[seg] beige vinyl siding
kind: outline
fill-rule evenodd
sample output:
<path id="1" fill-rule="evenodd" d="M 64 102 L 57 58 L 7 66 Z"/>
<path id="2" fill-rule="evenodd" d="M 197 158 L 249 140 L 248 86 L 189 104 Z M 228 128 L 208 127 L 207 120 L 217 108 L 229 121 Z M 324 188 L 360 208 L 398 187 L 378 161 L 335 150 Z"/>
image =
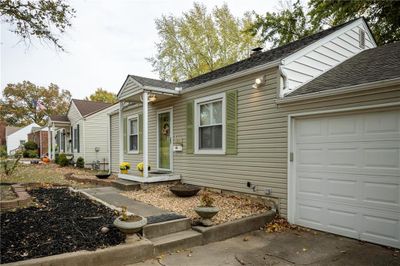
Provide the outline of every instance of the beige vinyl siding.
<path id="1" fill-rule="evenodd" d="M 183 182 L 204 186 L 253 194 L 263 195 L 266 188 L 272 188 L 271 197 L 278 200 L 281 213 L 286 216 L 287 210 L 287 162 L 288 128 L 288 115 L 308 111 L 325 110 L 361 106 L 400 101 L 400 87 L 395 87 L 371 91 L 367 91 L 320 99 L 316 99 L 294 104 L 276 105 L 276 98 L 279 79 L 278 69 L 274 68 L 263 72 L 222 83 L 206 88 L 185 93 L 179 97 L 153 103 L 149 112 L 149 157 L 150 163 L 154 168 L 156 160 L 156 114 L 159 110 L 173 106 L 173 130 L 174 138 L 182 139 L 184 144 L 184 152 L 175 152 L 173 159 L 174 173 L 182 175 Z M 186 154 L 186 103 L 190 100 L 223 92 L 230 90 L 238 90 L 238 155 L 206 155 Z M 266 73 L 266 85 L 256 89 L 252 88 L 255 79 Z M 133 156 L 129 155 L 127 159 L 134 163 L 141 161 L 142 155 Z M 247 180 L 258 187 L 255 193 L 246 186 Z M 141 108 L 123 113 L 127 115 L 141 112 Z M 118 119 L 118 115 L 113 115 L 113 121 Z M 117 138 L 118 133 L 113 134 L 113 139 Z"/>
<path id="2" fill-rule="evenodd" d="M 103 163 L 104 159 L 107 164 L 109 160 L 108 131 L 108 126 L 109 122 L 108 113 L 113 111 L 117 109 L 119 105 L 115 105 L 98 112 L 85 118 L 85 137 L 84 141 L 85 153 L 85 163 L 91 163 L 98 160 Z M 99 152 L 94 151 L 96 147 L 100 148 Z M 102 164 L 100 169 L 104 169 Z M 108 165 L 106 165 L 106 170 L 108 170 Z"/>
<path id="3" fill-rule="evenodd" d="M 120 93 L 119 98 L 122 99 L 129 95 L 130 94 L 134 93 L 140 90 L 141 89 L 141 85 L 140 87 L 139 84 L 130 77 L 127 80 L 123 90 Z"/>

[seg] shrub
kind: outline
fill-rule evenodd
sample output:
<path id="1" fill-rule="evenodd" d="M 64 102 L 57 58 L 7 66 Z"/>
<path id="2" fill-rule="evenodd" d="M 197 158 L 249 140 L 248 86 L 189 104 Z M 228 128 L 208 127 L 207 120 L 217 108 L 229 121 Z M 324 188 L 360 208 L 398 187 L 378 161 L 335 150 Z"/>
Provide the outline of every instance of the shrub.
<path id="1" fill-rule="evenodd" d="M 24 150 L 23 153 L 23 157 L 26 158 L 37 158 L 38 156 L 38 151 L 36 150 Z"/>
<path id="2" fill-rule="evenodd" d="M 5 175 L 9 176 L 14 172 L 18 165 L 18 163 L 21 157 L 17 157 L 16 159 L 12 159 L 10 160 L 6 158 L 1 158 L 0 160 L 0 164 L 2 172 L 4 172 Z"/>
<path id="3" fill-rule="evenodd" d="M 84 159 L 82 157 L 78 157 L 76 162 L 76 166 L 79 168 L 84 168 Z"/>
<path id="4" fill-rule="evenodd" d="M 62 154 L 59 154 L 58 160 L 58 164 L 62 167 L 64 167 L 68 165 L 69 163 L 69 161 L 64 153 L 60 153 Z"/>
<path id="5" fill-rule="evenodd" d="M 28 141 L 24 143 L 24 146 L 25 150 L 36 150 L 38 149 L 38 145 L 34 142 L 32 141 Z"/>
<path id="6" fill-rule="evenodd" d="M 7 151 L 6 146 L 2 145 L 0 147 L 0 158 L 8 157 L 7 156 Z"/>
<path id="7" fill-rule="evenodd" d="M 54 157 L 54 162 L 57 164 L 59 164 L 59 155 L 57 152 Z"/>
<path id="8" fill-rule="evenodd" d="M 200 206 L 205 207 L 213 207 L 214 199 L 208 191 L 204 191 L 201 196 L 200 201 Z"/>

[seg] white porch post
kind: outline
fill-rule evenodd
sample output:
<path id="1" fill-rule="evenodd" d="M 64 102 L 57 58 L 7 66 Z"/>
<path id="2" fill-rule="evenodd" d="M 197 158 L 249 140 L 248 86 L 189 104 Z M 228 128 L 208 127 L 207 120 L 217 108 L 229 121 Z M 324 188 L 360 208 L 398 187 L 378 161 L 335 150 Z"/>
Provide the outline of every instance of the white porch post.
<path id="1" fill-rule="evenodd" d="M 51 127 L 52 126 L 48 125 L 48 149 L 47 154 L 48 152 L 48 157 L 51 161 L 52 158 L 51 149 L 52 140 L 51 142 L 52 138 L 51 140 L 52 136 L 51 133 Z"/>
<path id="2" fill-rule="evenodd" d="M 143 173 L 144 178 L 148 178 L 148 95 L 147 91 L 144 91 L 143 94 L 143 162 L 144 166 Z"/>
<path id="3" fill-rule="evenodd" d="M 122 113 L 123 105 L 123 101 L 120 101 L 119 106 L 119 163 L 123 162 L 124 158 L 123 157 L 123 153 L 124 149 L 123 144 L 124 144 L 123 137 L 124 137 L 123 130 L 124 126 L 123 125 L 123 118 Z"/>
<path id="4" fill-rule="evenodd" d="M 55 132 L 54 122 L 53 121 L 52 128 L 52 158 L 51 158 L 52 160 L 55 159 L 55 136 L 54 132 Z"/>

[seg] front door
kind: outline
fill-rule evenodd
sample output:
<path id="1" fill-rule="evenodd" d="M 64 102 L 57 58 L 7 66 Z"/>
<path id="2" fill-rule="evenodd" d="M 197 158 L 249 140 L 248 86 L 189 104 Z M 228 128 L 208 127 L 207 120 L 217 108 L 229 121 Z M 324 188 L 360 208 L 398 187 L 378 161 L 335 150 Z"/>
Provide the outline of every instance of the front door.
<path id="1" fill-rule="evenodd" d="M 171 151 L 172 151 L 171 147 L 172 125 L 172 111 L 166 111 L 164 112 L 159 112 L 157 116 L 158 126 L 158 169 L 167 170 L 172 170 L 172 155 Z"/>

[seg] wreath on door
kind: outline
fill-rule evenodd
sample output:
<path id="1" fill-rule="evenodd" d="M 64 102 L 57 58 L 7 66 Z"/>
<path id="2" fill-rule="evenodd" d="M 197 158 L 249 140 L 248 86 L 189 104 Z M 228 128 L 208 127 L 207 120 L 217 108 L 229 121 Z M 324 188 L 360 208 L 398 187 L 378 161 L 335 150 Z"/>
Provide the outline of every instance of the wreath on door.
<path id="1" fill-rule="evenodd" d="M 169 136 L 169 133 L 170 127 L 168 123 L 169 122 L 164 122 L 162 129 L 162 134 L 165 136 Z"/>

